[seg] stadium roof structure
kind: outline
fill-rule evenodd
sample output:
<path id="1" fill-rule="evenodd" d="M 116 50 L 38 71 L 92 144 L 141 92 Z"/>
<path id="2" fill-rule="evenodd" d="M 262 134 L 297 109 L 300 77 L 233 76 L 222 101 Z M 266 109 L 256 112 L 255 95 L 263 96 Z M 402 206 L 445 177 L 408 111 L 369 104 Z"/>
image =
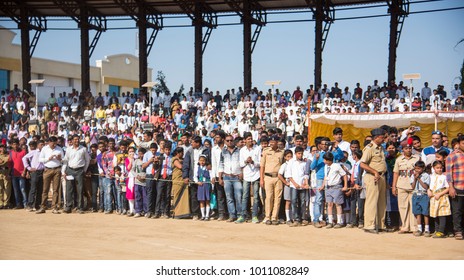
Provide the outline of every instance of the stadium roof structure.
<path id="1" fill-rule="evenodd" d="M 90 66 L 89 60 L 100 37 L 107 29 L 107 22 L 116 17 L 130 17 L 136 22 L 139 36 L 139 79 L 140 87 L 147 82 L 147 59 L 157 35 L 159 31 L 163 29 L 163 18 L 172 15 L 184 15 L 192 20 L 192 25 L 195 29 L 195 63 L 194 70 L 195 90 L 202 92 L 203 54 L 212 31 L 218 27 L 218 18 L 225 14 L 234 14 L 240 16 L 240 22 L 243 26 L 244 68 L 243 74 L 244 78 L 243 87 L 245 91 L 252 89 L 252 54 L 262 28 L 267 24 L 267 12 L 278 11 L 307 10 L 312 12 L 315 23 L 315 66 L 314 83 L 316 88 L 322 84 L 322 54 L 332 21 L 336 21 L 335 14 L 336 9 L 345 6 L 377 5 L 381 3 L 388 7 L 390 18 L 390 32 L 388 80 L 395 80 L 396 49 L 398 44 L 404 19 L 409 14 L 409 0 L 387 0 L 383 1 L 361 0 L 1 0 L 0 5 L 0 17 L 8 17 L 15 21 L 21 30 L 22 66 L 22 83 L 24 89 L 30 89 L 28 82 L 31 78 L 31 70 L 30 59 L 39 40 L 41 32 L 47 30 L 47 18 L 54 17 L 67 17 L 77 22 L 80 30 L 81 44 L 81 90 L 88 89 L 90 84 L 89 70 Z M 91 42 L 89 38 L 89 29 L 98 31 Z M 36 31 L 31 41 L 29 35 L 30 30 Z M 151 35 L 147 35 L 147 30 L 151 31 Z"/>
<path id="2" fill-rule="evenodd" d="M 199 2 L 208 7 L 208 10 L 219 13 L 235 12 L 243 7 L 245 0 L 202 0 L 198 1 L 192 0 L 145 0 L 141 1 L 135 0 L 79 0 L 75 1 L 65 0 L 32 0 L 10 1 L 4 0 L 2 5 L 9 5 L 13 10 L 15 5 L 18 8 L 12 13 L 20 17 L 20 7 L 24 6 L 30 11 L 30 15 L 41 16 L 68 16 L 66 9 L 72 8 L 76 8 L 76 13 L 80 14 L 79 6 L 86 6 L 89 10 L 89 15 L 114 16 L 128 16 L 127 10 L 123 6 L 133 6 L 135 13 L 138 13 L 140 8 L 145 8 L 160 14 L 186 14 L 185 7 L 192 6 Z M 326 2 L 317 0 L 259 0 L 255 1 L 251 1 L 256 9 L 269 11 L 274 10 L 305 9 L 316 8 L 316 2 Z M 385 3 L 389 1 L 357 0 L 332 0 L 327 2 L 332 6 L 346 6 L 377 3 L 381 2 Z M 0 10 L 0 16 L 9 16 L 12 14 Z"/>

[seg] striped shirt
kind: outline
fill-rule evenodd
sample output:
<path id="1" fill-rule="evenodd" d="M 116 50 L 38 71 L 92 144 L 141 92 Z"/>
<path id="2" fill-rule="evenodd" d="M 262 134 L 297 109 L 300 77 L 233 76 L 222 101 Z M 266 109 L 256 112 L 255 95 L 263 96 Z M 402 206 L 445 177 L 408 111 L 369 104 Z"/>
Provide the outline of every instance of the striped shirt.
<path id="1" fill-rule="evenodd" d="M 464 152 L 461 150 L 455 150 L 447 157 L 446 162 L 446 166 L 447 182 L 455 188 L 460 190 L 464 190 Z"/>

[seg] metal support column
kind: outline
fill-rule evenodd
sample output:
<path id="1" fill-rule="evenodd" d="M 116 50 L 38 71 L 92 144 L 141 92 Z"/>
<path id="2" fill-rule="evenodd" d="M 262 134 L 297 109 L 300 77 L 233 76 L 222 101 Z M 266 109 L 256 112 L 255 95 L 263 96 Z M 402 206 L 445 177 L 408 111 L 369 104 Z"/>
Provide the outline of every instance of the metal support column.
<path id="1" fill-rule="evenodd" d="M 20 12 L 21 14 L 20 20 L 19 27 L 21 31 L 21 59 L 22 69 L 21 67 L 22 75 L 22 89 L 25 90 L 31 91 L 31 85 L 28 83 L 31 79 L 31 64 L 30 43 L 29 26 L 29 22 L 26 9 L 22 8 Z"/>
<path id="2" fill-rule="evenodd" d="M 390 33 L 389 42 L 388 77 L 388 82 L 395 81 L 396 79 L 396 68 L 397 48 L 399 44 L 399 40 L 401 35 L 403 24 L 405 18 L 409 13 L 409 0 L 392 0 L 388 2 L 389 8 L 389 12 L 391 16 L 390 21 Z"/>
<path id="3" fill-rule="evenodd" d="M 244 92 L 250 92 L 252 85 L 252 36 L 251 32 L 252 30 L 252 26 L 251 17 L 252 19 L 251 10 L 251 1 L 247 0 L 243 2 L 243 15 L 242 19 L 243 25 L 243 49 L 244 65 L 243 63 L 244 68 L 243 72 L 244 78 Z"/>
<path id="4" fill-rule="evenodd" d="M 313 13 L 313 17 L 315 21 L 315 54 L 314 83 L 316 89 L 322 86 L 322 55 L 331 25 L 335 18 L 335 11 L 332 5 L 330 0 L 306 0 L 307 3 L 311 9 Z"/>
<path id="5" fill-rule="evenodd" d="M 195 92 L 202 92 L 203 88 L 202 82 L 203 74 L 203 35 L 202 12 L 202 6 L 200 2 L 196 1 L 195 5 L 194 16 L 193 25 L 194 23 L 195 34 L 194 39 L 195 37 L 194 48 L 194 80 Z"/>
<path id="6" fill-rule="evenodd" d="M 80 39 L 81 47 L 81 91 L 83 92 L 90 89 L 90 59 L 89 36 L 88 15 L 87 10 L 83 5 L 80 10 L 80 24 L 79 22 L 80 33 L 81 41 Z"/>
<path id="7" fill-rule="evenodd" d="M 138 27 L 138 33 L 139 55 L 139 88 L 148 81 L 148 75 L 147 70 L 148 66 L 147 43 L 147 25 L 145 12 L 141 9 L 139 9 L 139 19 L 137 23 Z"/>

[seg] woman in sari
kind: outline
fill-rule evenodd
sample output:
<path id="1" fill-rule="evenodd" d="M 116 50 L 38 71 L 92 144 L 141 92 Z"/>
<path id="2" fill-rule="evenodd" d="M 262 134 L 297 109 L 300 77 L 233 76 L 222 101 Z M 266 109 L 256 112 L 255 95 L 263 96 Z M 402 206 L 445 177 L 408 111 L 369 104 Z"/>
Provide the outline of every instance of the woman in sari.
<path id="1" fill-rule="evenodd" d="M 172 190 L 173 200 L 171 204 L 173 211 L 173 218 L 185 218 L 190 217 L 190 210 L 189 201 L 188 186 L 184 184 L 182 177 L 182 160 L 184 152 L 182 147 L 178 147 L 173 151 L 172 166 L 173 169 L 172 174 Z"/>

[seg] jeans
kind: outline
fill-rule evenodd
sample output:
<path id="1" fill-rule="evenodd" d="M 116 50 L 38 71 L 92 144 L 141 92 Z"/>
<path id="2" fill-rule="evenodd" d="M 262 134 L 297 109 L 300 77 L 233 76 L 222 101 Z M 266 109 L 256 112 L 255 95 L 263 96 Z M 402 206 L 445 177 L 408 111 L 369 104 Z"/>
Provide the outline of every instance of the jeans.
<path id="1" fill-rule="evenodd" d="M 457 195 L 453 198 L 450 197 L 452 213 L 454 230 L 457 234 L 457 232 L 463 233 L 462 225 L 463 221 L 464 203 L 464 196 L 457 196 L 460 195 L 464 195 L 464 191 L 463 190 L 455 189 Z"/>
<path id="2" fill-rule="evenodd" d="M 259 178 L 258 180 L 251 182 L 245 181 L 244 179 L 243 184 L 242 208 L 242 217 L 247 218 L 248 202 L 250 195 L 250 190 L 252 186 L 253 190 L 253 200 L 252 217 L 256 217 L 258 216 L 259 196 Z"/>
<path id="3" fill-rule="evenodd" d="M 198 198 L 198 185 L 194 183 L 190 183 L 188 191 L 189 191 L 190 211 L 192 216 L 199 216 L 200 214 L 200 208 Z"/>
<path id="4" fill-rule="evenodd" d="M 236 177 L 224 176 L 224 185 L 226 196 L 227 202 L 227 206 L 229 213 L 229 218 L 237 218 L 237 214 L 242 213 L 242 191 L 243 189 L 241 181 Z"/>
<path id="5" fill-rule="evenodd" d="M 102 189 L 103 191 L 102 184 L 103 178 L 101 178 L 97 175 L 93 175 L 91 176 L 92 196 L 92 206 L 93 210 L 103 209 L 103 194 Z M 97 195 L 99 199 L 99 203 L 97 203 Z"/>
<path id="6" fill-rule="evenodd" d="M 316 188 L 318 189 L 315 189 L 316 196 L 313 207 L 313 221 L 314 223 L 319 222 L 319 219 L 322 213 L 323 208 L 324 204 L 323 205 L 324 195 L 324 191 L 319 191 L 318 188 L 320 188 L 322 186 L 323 182 L 323 180 L 316 180 Z"/>
<path id="7" fill-rule="evenodd" d="M 29 194 L 28 205 L 29 207 L 39 209 L 41 201 L 42 192 L 43 184 L 43 170 L 39 170 L 30 173 L 31 178 L 30 182 L 31 186 Z"/>
<path id="8" fill-rule="evenodd" d="M 112 189 L 114 184 L 114 180 L 109 178 L 104 177 L 102 181 L 103 181 L 103 185 L 104 199 L 104 207 L 105 212 L 111 212 L 112 210 Z"/>
<path id="9" fill-rule="evenodd" d="M 306 190 L 299 190 L 292 188 L 290 188 L 291 200 L 292 211 L 294 220 L 301 222 L 304 218 L 306 205 Z"/>
<path id="10" fill-rule="evenodd" d="M 28 200 L 26 192 L 26 183 L 25 178 L 21 177 L 12 176 L 12 184 L 14 192 L 16 207 L 27 207 Z M 21 200 L 21 195 L 22 197 L 22 203 Z"/>
<path id="11" fill-rule="evenodd" d="M 144 186 L 139 185 L 135 184 L 134 186 L 135 196 L 135 213 L 137 214 L 148 213 L 148 207 L 147 192 L 147 188 Z"/>
<path id="12" fill-rule="evenodd" d="M 121 195 L 122 194 L 121 187 L 118 183 L 117 185 L 114 180 L 112 180 L 113 182 L 112 187 L 112 191 L 114 199 L 114 204 L 115 204 L 114 208 L 118 211 L 122 211 L 123 205 L 123 203 Z"/>

